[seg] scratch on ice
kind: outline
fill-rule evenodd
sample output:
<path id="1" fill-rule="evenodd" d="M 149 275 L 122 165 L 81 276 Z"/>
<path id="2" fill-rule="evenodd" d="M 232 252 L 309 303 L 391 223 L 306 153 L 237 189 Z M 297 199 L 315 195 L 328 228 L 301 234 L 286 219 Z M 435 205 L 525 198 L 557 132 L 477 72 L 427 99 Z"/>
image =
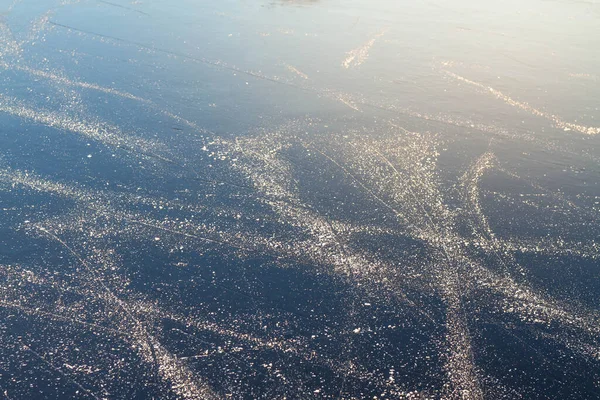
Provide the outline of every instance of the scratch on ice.
<path id="1" fill-rule="evenodd" d="M 370 50 L 379 38 L 383 36 L 387 33 L 387 29 L 384 29 L 367 42 L 361 46 L 350 51 L 346 53 L 347 55 L 346 59 L 343 61 L 342 66 L 347 69 L 351 67 L 357 67 L 361 65 L 368 59 Z"/>
<path id="2" fill-rule="evenodd" d="M 454 79 L 471 85 L 491 94 L 496 98 L 511 106 L 516 107 L 533 115 L 544 118 L 552 122 L 554 126 L 565 131 L 576 131 L 583 134 L 592 135 L 596 135 L 600 134 L 600 127 L 590 127 L 568 122 L 556 115 L 537 109 L 526 103 L 518 101 L 493 88 L 478 82 L 473 81 L 449 71 L 443 70 L 446 74 Z"/>
<path id="3" fill-rule="evenodd" d="M 295 67 L 291 65 L 287 64 L 285 64 L 286 68 L 291 72 L 306 80 L 310 79 L 309 78 L 309 76 L 301 71 Z"/>

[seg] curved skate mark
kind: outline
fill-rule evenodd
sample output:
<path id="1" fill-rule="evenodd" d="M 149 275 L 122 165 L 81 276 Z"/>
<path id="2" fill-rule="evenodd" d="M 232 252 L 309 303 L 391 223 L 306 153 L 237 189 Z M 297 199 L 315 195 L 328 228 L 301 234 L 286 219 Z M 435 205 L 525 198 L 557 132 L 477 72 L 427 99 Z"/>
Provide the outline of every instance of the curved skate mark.
<path id="1" fill-rule="evenodd" d="M 468 399 L 472 400 L 484 398 L 475 366 L 469 331 L 462 303 L 464 295 L 458 271 L 446 245 L 442 242 L 437 246 L 441 251 L 449 265 L 445 269 L 443 286 L 446 292 L 446 300 L 448 308 L 447 315 L 447 340 L 450 348 L 447 357 L 447 372 L 454 389 L 450 395 L 452 399 L 458 395 L 462 399 Z M 415 202 L 419 205 L 426 216 L 433 232 L 439 230 L 431 215 L 415 195 L 410 183 L 403 182 L 407 187 Z M 372 148 L 374 152 L 392 168 L 397 177 L 404 181 L 401 174 L 388 158 L 375 148 Z"/>
<path id="2" fill-rule="evenodd" d="M 125 209 L 129 206 L 134 205 L 142 205 L 154 208 L 169 210 L 173 209 L 195 213 L 199 213 L 208 211 L 207 207 L 200 205 L 190 205 L 176 200 L 172 200 L 160 197 L 149 197 L 139 194 L 133 195 L 133 194 L 100 190 L 89 190 L 74 184 L 69 185 L 55 181 L 44 179 L 29 171 L 24 171 L 0 167 L 0 182 L 5 182 L 14 187 L 18 185 L 33 191 L 43 193 L 49 193 L 76 201 L 80 203 L 84 206 L 100 213 L 118 213 L 120 208 Z"/>
<path id="3" fill-rule="evenodd" d="M 529 181 L 499 166 L 496 157 L 490 153 L 486 153 L 476 161 L 469 172 L 463 176 L 463 185 L 467 192 L 466 197 L 478 219 L 482 229 L 487 236 L 482 238 L 494 252 L 497 257 L 509 271 L 508 267 L 500 254 L 507 256 L 510 260 L 511 265 L 516 268 L 523 277 L 526 273 L 510 253 L 515 252 L 570 256 L 578 256 L 584 258 L 596 259 L 600 258 L 600 244 L 594 241 L 580 242 L 569 242 L 562 239 L 551 240 L 547 238 L 541 238 L 536 241 L 529 239 L 516 240 L 498 239 L 492 231 L 479 201 L 478 182 L 482 177 L 485 171 L 493 167 L 516 179 L 524 181 L 537 190 L 562 203 L 571 210 L 576 210 L 587 216 L 592 220 L 598 220 L 597 214 L 566 199 L 562 193 L 556 193 L 548 190 L 534 182 Z M 567 208 L 563 212 L 567 214 Z"/>
<path id="4" fill-rule="evenodd" d="M 482 209 L 480 201 L 479 186 L 480 181 L 487 170 L 491 169 L 497 166 L 497 158 L 492 152 L 486 152 L 477 159 L 470 168 L 470 170 L 464 174 L 461 180 L 463 188 L 466 193 L 465 197 L 469 203 L 473 206 L 473 211 L 476 215 L 482 227 L 491 240 L 495 235 L 492 230 L 485 214 Z"/>
<path id="5" fill-rule="evenodd" d="M 479 281 L 492 290 L 502 295 L 506 304 L 504 312 L 517 314 L 522 321 L 529 323 L 544 323 L 548 325 L 554 321 L 559 323 L 565 328 L 573 328 L 585 333 L 597 335 L 600 333 L 597 327 L 600 316 L 594 311 L 577 312 L 585 308 L 580 305 L 573 307 L 563 305 L 515 281 L 510 275 L 508 263 L 524 276 L 523 269 L 510 253 L 517 251 L 528 251 L 547 252 L 547 247 L 553 246 L 542 241 L 533 242 L 529 244 L 532 249 L 517 242 L 498 239 L 480 217 L 480 225 L 478 229 L 482 229 L 484 233 L 479 240 L 483 241 L 505 268 L 505 276 L 499 276 L 488 269 L 476 264 L 476 272 L 480 277 Z M 486 153 L 476 162 L 469 173 L 472 180 L 467 198 L 471 197 L 470 202 L 474 209 L 478 209 L 477 213 L 484 214 L 478 206 L 476 182 L 489 167 L 496 162 L 495 157 L 490 153 Z M 596 344 L 587 344 L 565 339 L 557 335 L 552 335 L 552 339 L 563 344 L 574 351 L 596 359 L 600 359 L 600 347 Z M 565 242 L 557 241 L 563 248 L 556 251 L 570 254 L 577 254 L 576 250 L 565 248 Z M 599 246 L 593 242 L 586 255 L 593 257 Z M 509 258 L 506 262 L 501 254 Z"/>
<path id="6" fill-rule="evenodd" d="M 479 184 L 482 178 L 487 171 L 493 168 L 498 168 L 498 160 L 492 152 L 487 152 L 480 156 L 462 178 L 462 184 L 467 204 L 472 207 L 471 213 L 475 221 L 472 225 L 474 229 L 482 231 L 479 239 L 484 243 L 485 247 L 491 250 L 495 257 L 505 269 L 505 274 L 510 275 L 512 271 L 508 264 L 522 276 L 526 275 L 523 267 L 518 263 L 514 257 L 504 251 L 503 241 L 498 239 L 493 231 L 483 210 L 480 201 Z M 507 262 L 501 254 L 509 259 Z"/>
<path id="7" fill-rule="evenodd" d="M 135 154 L 141 154 L 149 157 L 153 157 L 165 162 L 174 163 L 172 160 L 152 152 L 161 146 L 157 143 L 140 138 L 132 137 L 124 134 L 118 127 L 103 123 L 82 121 L 69 116 L 64 115 L 54 112 L 42 110 L 37 111 L 22 104 L 16 99 L 0 94 L 0 112 L 4 112 L 11 115 L 63 131 L 74 133 L 94 140 L 109 146 L 122 149 Z"/>
<path id="8" fill-rule="evenodd" d="M 199 133 L 216 135 L 215 133 L 201 127 L 197 124 L 176 114 L 161 108 L 156 104 L 150 100 L 127 92 L 108 87 L 106 87 L 91 83 L 73 80 L 66 77 L 42 70 L 31 68 L 21 64 L 10 64 L 6 62 L 0 61 L 0 67 L 9 70 L 15 70 L 25 72 L 36 77 L 47 79 L 59 85 L 78 87 L 88 90 L 92 90 L 130 100 L 139 102 L 156 110 L 160 113 L 167 117 L 185 125 L 193 129 Z"/>
<path id="9" fill-rule="evenodd" d="M 53 81 L 58 84 L 69 86 L 79 87 L 85 89 L 93 90 L 127 99 L 134 100 L 146 104 L 153 104 L 150 100 L 125 92 L 91 83 L 72 80 L 63 76 L 46 71 L 32 68 L 19 64 L 11 64 L 1 61 L 0 62 L 0 68 L 25 72 L 36 77 L 47 79 Z"/>
<path id="10" fill-rule="evenodd" d="M 90 274 L 95 282 L 99 284 L 112 301 L 119 306 L 135 325 L 136 329 L 132 335 L 140 345 L 139 350 L 141 354 L 147 361 L 151 361 L 156 365 L 159 376 L 168 382 L 171 382 L 171 388 L 183 398 L 196 400 L 213 399 L 217 398 L 207 385 L 201 383 L 195 375 L 183 364 L 163 347 L 158 340 L 153 337 L 136 317 L 125 302 L 120 299 L 109 289 L 96 272 L 80 255 L 61 239 L 57 236 L 42 226 L 34 226 L 41 232 L 56 241 L 68 250 Z"/>
<path id="11" fill-rule="evenodd" d="M 573 130 L 588 135 L 596 135 L 600 134 L 600 127 L 590 127 L 564 121 L 559 117 L 553 114 L 548 113 L 535 108 L 526 103 L 515 100 L 501 92 L 493 88 L 477 82 L 468 79 L 447 70 L 442 70 L 446 75 L 458 81 L 463 82 L 480 89 L 490 94 L 509 105 L 528 112 L 533 115 L 544 118 L 554 123 L 554 126 L 565 131 Z"/>
<path id="12" fill-rule="evenodd" d="M 576 311 L 572 311 L 551 300 L 545 299 L 543 295 L 534 292 L 529 288 L 515 282 L 511 276 L 511 270 L 508 265 L 509 264 L 521 274 L 525 275 L 522 267 L 510 253 L 518 249 L 511 249 L 508 241 L 498 239 L 491 230 L 484 214 L 480 206 L 477 184 L 487 169 L 497 166 L 497 160 L 493 154 L 489 152 L 479 158 L 462 178 L 467 200 L 472 207 L 480 226 L 474 226 L 475 229 L 480 229 L 484 232 L 479 239 L 490 249 L 505 269 L 504 276 L 498 276 L 489 270 L 477 264 L 476 266 L 481 282 L 488 282 L 487 287 L 503 295 L 505 303 L 504 312 L 517 314 L 522 321 L 529 323 L 542 322 L 550 325 L 551 320 L 562 324 L 564 328 L 571 327 L 586 333 L 592 333 L 598 317 L 589 311 L 582 314 Z M 569 340 L 557 335 L 552 335 L 552 339 L 563 344 L 568 348 L 580 354 L 597 359 L 600 353 L 600 349 L 597 344 L 586 344 L 579 341 Z M 535 247 L 539 250 L 542 244 L 538 242 Z M 503 259 L 508 256 L 508 260 Z"/>

